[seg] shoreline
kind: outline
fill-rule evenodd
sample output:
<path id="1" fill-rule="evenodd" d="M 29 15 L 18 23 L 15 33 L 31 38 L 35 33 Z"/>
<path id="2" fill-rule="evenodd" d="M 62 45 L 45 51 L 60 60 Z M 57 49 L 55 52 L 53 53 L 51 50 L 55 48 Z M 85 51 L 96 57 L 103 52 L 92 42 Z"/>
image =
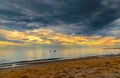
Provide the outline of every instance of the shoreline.
<path id="1" fill-rule="evenodd" d="M 16 62 L 6 63 L 0 64 L 0 70 L 3 69 L 7 69 L 11 68 L 22 67 L 30 65 L 39 64 L 49 63 L 54 62 L 67 61 L 71 60 L 75 60 L 80 59 L 78 60 L 82 59 L 81 60 L 93 58 L 104 58 L 115 57 L 120 56 L 120 54 L 114 54 L 116 55 L 110 54 L 108 55 L 103 55 L 93 56 L 83 57 L 69 58 L 58 58 L 44 59 L 33 60 L 25 61 Z"/>
<path id="2" fill-rule="evenodd" d="M 96 56 L 84 58 L 80 58 L 72 59 L 62 60 L 49 62 L 45 62 L 39 63 L 41 62 L 34 63 L 36 62 L 32 63 L 29 63 L 25 66 L 11 68 L 5 69 L 0 70 L 0 78 L 119 78 L 120 76 L 120 54 L 118 55 L 108 55 L 96 57 Z"/>
<path id="3" fill-rule="evenodd" d="M 85 59 L 95 58 L 99 58 L 103 57 L 101 58 L 105 57 L 103 58 L 107 57 L 107 58 L 111 57 L 115 57 L 120 56 L 120 54 L 114 54 L 116 55 L 110 54 L 108 55 L 103 55 L 93 56 L 83 57 L 69 58 L 57 58 L 43 59 L 34 60 L 24 61 L 16 62 L 6 63 L 0 64 L 0 69 L 14 68 L 19 67 L 23 67 L 28 65 L 41 64 L 53 62 L 57 62 L 71 60 L 75 60 L 80 59 L 82 60 Z"/>

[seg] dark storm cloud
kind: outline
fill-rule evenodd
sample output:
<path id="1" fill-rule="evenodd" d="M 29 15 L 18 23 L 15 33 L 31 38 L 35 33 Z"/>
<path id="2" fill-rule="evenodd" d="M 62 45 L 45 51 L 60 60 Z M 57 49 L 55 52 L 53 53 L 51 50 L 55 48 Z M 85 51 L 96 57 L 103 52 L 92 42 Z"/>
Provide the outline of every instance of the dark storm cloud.
<path id="1" fill-rule="evenodd" d="M 111 25 L 107 25 L 117 20 L 120 16 L 120 1 L 118 0 L 28 0 L 1 0 L 0 3 L 0 22 L 1 28 L 14 29 L 22 30 L 31 29 L 41 28 L 52 29 L 59 32 L 63 32 L 69 34 L 76 33 L 74 34 L 91 35 L 98 34 L 97 32 L 101 31 L 105 29 L 109 29 L 109 26 L 113 26 Z"/>

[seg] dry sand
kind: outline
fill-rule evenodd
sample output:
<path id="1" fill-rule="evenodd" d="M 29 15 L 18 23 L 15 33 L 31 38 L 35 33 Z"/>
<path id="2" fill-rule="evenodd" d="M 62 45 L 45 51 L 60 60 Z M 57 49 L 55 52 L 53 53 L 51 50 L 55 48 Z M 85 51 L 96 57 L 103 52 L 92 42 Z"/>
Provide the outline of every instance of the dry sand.
<path id="1" fill-rule="evenodd" d="M 120 78 L 120 56 L 113 56 L 109 57 L 103 57 L 95 58 L 97 57 L 87 58 L 82 58 L 70 60 L 59 61 L 55 62 L 42 63 L 42 64 L 40 63 L 28 65 L 29 66 L 20 67 L 5 69 L 0 70 L 0 78 Z"/>

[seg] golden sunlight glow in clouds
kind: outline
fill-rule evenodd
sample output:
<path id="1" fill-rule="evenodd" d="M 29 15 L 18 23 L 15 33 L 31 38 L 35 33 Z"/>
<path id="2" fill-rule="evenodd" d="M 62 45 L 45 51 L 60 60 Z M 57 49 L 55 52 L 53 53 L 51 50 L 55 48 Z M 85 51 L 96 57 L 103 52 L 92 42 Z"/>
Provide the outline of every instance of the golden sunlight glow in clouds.
<path id="1" fill-rule="evenodd" d="M 0 45 L 6 46 L 9 45 L 14 45 L 12 46 L 17 45 L 17 44 L 11 42 L 1 41 L 0 40 Z"/>
<path id="2" fill-rule="evenodd" d="M 49 30 L 45 30 L 39 29 L 31 30 L 22 32 L 14 30 L 14 31 L 7 30 L 1 29 L 0 30 L 0 36 L 5 38 L 6 39 L 10 41 L 8 42 L 4 40 L 5 41 L 0 41 L 0 45 L 22 45 L 37 44 L 55 44 L 70 45 L 68 44 L 77 45 L 109 45 L 120 44 L 120 38 L 112 37 L 109 36 L 105 37 L 99 36 L 75 36 L 63 34 L 57 33 L 53 31 Z M 13 42 L 12 41 L 12 40 L 19 41 L 15 43 Z M 20 43 L 21 42 L 23 43 Z"/>

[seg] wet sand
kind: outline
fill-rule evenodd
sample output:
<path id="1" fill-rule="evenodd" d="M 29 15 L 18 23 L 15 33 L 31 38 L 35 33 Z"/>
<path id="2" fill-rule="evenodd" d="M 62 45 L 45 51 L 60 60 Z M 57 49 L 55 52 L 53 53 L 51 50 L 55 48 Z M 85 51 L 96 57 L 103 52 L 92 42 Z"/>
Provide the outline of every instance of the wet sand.
<path id="1" fill-rule="evenodd" d="M 101 57 L 96 57 L 82 58 L 67 60 L 62 61 L 58 61 L 42 63 L 37 63 L 29 64 L 26 66 L 22 67 L 18 67 L 14 68 L 4 69 L 0 70 L 0 78 L 120 78 L 120 54 L 119 56 L 115 56 Z"/>

